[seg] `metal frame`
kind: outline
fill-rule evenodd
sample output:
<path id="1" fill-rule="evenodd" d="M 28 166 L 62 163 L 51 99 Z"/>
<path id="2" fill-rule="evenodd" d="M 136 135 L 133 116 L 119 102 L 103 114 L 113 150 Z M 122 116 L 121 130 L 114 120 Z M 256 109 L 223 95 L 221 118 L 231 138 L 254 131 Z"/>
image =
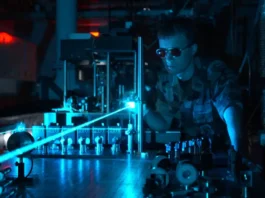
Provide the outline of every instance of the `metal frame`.
<path id="1" fill-rule="evenodd" d="M 138 37 L 138 42 L 137 58 L 138 62 L 137 67 L 137 82 L 138 80 L 137 93 L 139 102 L 138 106 L 137 123 L 138 141 L 138 152 L 141 153 L 142 153 L 143 149 L 143 102 L 142 104 L 143 96 L 144 77 L 144 69 L 143 50 L 143 42 L 142 37 Z"/>
<path id="2" fill-rule="evenodd" d="M 63 90 L 63 107 L 65 107 L 67 95 L 67 62 L 65 59 L 63 62 L 63 83 L 64 81 Z"/>
<path id="3" fill-rule="evenodd" d="M 138 100 L 139 104 L 137 106 L 137 119 L 133 119 L 135 120 L 134 125 L 137 129 L 138 141 L 138 152 L 141 153 L 143 152 L 143 106 L 142 102 L 143 98 L 144 73 L 143 69 L 144 65 L 143 54 L 143 42 L 142 37 L 138 37 L 137 41 L 137 52 L 134 50 L 101 50 L 85 49 L 94 52 L 92 51 L 101 52 L 107 52 L 107 66 L 106 64 L 107 70 L 106 74 L 107 78 L 107 89 L 106 93 L 107 97 L 107 109 L 106 113 L 109 113 L 110 98 L 110 57 L 111 53 L 134 53 L 134 91 L 137 95 Z M 67 62 L 65 59 L 63 62 L 64 77 L 63 96 L 64 108 L 65 106 L 67 94 Z M 93 84 L 94 90 L 94 97 L 96 93 L 96 82 L 95 77 L 96 69 L 96 65 L 94 65 L 94 82 L 93 80 L 94 86 Z"/>

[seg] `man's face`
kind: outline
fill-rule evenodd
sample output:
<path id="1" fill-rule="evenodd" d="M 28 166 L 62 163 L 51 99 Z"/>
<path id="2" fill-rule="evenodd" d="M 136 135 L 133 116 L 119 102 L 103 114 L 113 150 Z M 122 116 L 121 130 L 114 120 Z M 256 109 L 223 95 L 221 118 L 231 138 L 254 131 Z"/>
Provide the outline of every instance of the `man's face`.
<path id="1" fill-rule="evenodd" d="M 177 75 L 181 75 L 187 68 L 190 65 L 194 55 L 195 54 L 193 48 L 192 43 L 188 40 L 184 34 L 176 34 L 175 36 L 171 36 L 160 38 L 159 39 L 159 46 L 162 51 L 163 54 L 164 52 L 164 57 L 161 57 L 165 67 L 169 73 Z"/>

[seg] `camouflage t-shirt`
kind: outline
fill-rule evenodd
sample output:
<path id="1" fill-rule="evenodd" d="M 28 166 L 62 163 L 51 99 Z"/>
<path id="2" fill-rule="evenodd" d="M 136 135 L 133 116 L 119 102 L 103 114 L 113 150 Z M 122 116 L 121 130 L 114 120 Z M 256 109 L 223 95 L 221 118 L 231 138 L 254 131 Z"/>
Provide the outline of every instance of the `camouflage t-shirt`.
<path id="1" fill-rule="evenodd" d="M 231 106 L 242 106 L 241 101 L 241 92 L 238 84 L 236 75 L 228 68 L 224 62 L 214 59 L 195 58 L 195 72 L 193 76 L 189 81 L 183 82 L 177 79 L 177 77 L 164 72 L 158 73 L 159 80 L 157 86 L 157 94 L 156 109 L 168 122 L 172 122 L 172 120 L 178 120 L 178 126 L 171 126 L 175 128 L 181 128 L 183 132 L 191 136 L 211 134 L 219 134 L 226 130 L 223 116 L 226 109 Z"/>

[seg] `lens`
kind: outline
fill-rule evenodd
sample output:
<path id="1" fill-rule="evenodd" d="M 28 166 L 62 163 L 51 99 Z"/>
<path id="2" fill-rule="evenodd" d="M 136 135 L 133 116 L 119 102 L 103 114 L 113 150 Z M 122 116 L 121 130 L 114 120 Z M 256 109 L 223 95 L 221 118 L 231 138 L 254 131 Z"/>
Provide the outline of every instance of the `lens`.
<path id="1" fill-rule="evenodd" d="M 161 49 L 157 49 L 156 52 L 157 55 L 162 58 L 165 57 L 166 54 L 165 50 Z"/>
<path id="2" fill-rule="evenodd" d="M 181 50 L 177 48 L 174 48 L 170 50 L 171 55 L 177 57 L 181 55 Z"/>
<path id="3" fill-rule="evenodd" d="M 157 48 L 156 53 L 159 57 L 164 58 L 166 55 L 166 53 L 170 53 L 170 55 L 177 57 L 181 55 L 181 50 L 177 48 L 174 48 L 166 50 L 164 49 L 158 49 Z"/>

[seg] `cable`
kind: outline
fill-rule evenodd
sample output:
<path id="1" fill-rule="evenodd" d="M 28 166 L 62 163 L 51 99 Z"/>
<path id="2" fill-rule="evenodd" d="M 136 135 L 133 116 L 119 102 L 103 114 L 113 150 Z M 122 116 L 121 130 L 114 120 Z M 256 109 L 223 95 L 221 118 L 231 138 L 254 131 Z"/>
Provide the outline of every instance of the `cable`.
<path id="1" fill-rule="evenodd" d="M 31 162 L 31 167 L 28 173 L 25 177 L 26 178 L 28 178 L 31 174 L 33 170 L 34 165 L 33 158 L 31 155 L 30 158 L 29 158 Z"/>
<path id="2" fill-rule="evenodd" d="M 249 125 L 252 119 L 255 115 L 257 111 L 261 104 L 261 100 L 256 106 L 253 111 L 250 115 L 249 119 L 247 121 L 247 127 Z"/>
<path id="3" fill-rule="evenodd" d="M 250 36 L 250 40 L 252 41 L 254 36 L 255 36 L 255 30 L 258 23 L 260 17 L 260 13 L 262 9 L 262 1 L 260 1 L 257 7 L 257 9 L 255 17 L 253 24 L 252 31 Z M 239 69 L 238 74 L 239 75 L 241 74 L 246 63 L 248 60 L 248 66 L 251 67 L 250 64 L 249 49 L 250 43 L 252 43 L 253 42 L 248 42 L 248 47 L 245 52 L 244 57 L 242 61 L 241 65 Z M 249 118 L 246 125 L 247 126 L 249 125 L 252 119 L 256 113 L 261 104 L 261 100 L 260 100 L 254 109 Z"/>
<path id="4" fill-rule="evenodd" d="M 253 30 L 255 30 L 258 23 L 261 10 L 261 5 L 262 5 L 260 2 L 257 8 L 256 15 L 254 20 L 252 29 L 253 31 L 251 33 L 250 38 L 248 43 L 248 47 L 246 51 L 240 67 L 238 73 L 241 74 L 243 70 L 245 64 L 248 58 L 249 54 L 249 47 L 251 42 L 252 44 L 253 38 L 255 35 L 255 31 Z"/>
<path id="5" fill-rule="evenodd" d="M 101 120 L 116 114 L 127 109 L 128 109 L 132 108 L 128 105 L 126 105 L 126 107 L 119 109 L 113 112 L 107 114 L 95 119 L 88 122 L 82 124 L 78 126 L 71 128 L 60 133 L 54 135 L 33 143 L 29 145 L 27 145 L 23 147 L 10 152 L 1 156 L 0 157 L 0 163 L 1 163 L 19 155 L 23 155 L 22 154 L 32 150 L 39 146 L 46 144 L 53 140 L 61 137 L 71 133 L 77 130 L 78 129 L 85 127 L 94 123 Z"/>
<path id="6" fill-rule="evenodd" d="M 186 0 L 186 1 L 181 9 L 178 11 L 177 16 L 180 16 L 181 12 L 185 9 L 190 2 L 190 0 Z"/>

